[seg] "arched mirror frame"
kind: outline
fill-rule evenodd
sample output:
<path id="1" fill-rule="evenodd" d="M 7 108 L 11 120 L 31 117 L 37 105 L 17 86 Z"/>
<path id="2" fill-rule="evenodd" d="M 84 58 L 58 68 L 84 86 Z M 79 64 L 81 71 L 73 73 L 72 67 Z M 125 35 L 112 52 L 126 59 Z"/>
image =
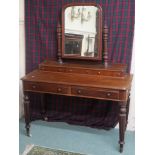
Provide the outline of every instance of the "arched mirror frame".
<path id="1" fill-rule="evenodd" d="M 96 60 L 94 61 L 99 60 L 97 61 L 102 60 L 102 19 L 103 14 L 102 9 L 100 5 L 95 3 L 80 3 L 76 2 L 74 3 L 70 3 L 63 6 L 62 11 L 62 18 L 61 25 L 62 30 L 61 49 L 61 57 L 63 58 L 72 59 L 76 59 L 91 60 Z M 65 54 L 65 20 L 64 22 L 65 18 L 65 14 L 64 16 L 65 10 L 67 7 L 71 7 L 72 6 L 94 6 L 98 8 L 99 9 L 98 12 L 98 19 L 99 17 L 98 22 L 99 22 L 98 25 L 98 38 L 99 40 L 97 44 L 98 48 L 98 56 L 96 57 L 80 56 L 76 56 Z"/>

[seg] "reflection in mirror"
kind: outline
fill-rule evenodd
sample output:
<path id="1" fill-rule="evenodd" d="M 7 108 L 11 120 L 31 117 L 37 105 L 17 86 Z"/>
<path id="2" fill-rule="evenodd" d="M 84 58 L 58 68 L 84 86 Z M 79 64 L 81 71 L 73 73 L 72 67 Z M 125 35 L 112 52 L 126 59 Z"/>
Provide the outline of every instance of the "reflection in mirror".
<path id="1" fill-rule="evenodd" d="M 98 55 L 98 45 L 97 47 L 98 41 L 98 31 L 99 27 L 98 22 L 98 8 L 95 6 L 71 6 L 66 8 L 64 13 L 65 13 L 64 17 L 65 17 L 64 21 L 65 25 L 64 24 L 65 46 L 65 55 L 83 56 L 88 57 L 97 57 Z"/>

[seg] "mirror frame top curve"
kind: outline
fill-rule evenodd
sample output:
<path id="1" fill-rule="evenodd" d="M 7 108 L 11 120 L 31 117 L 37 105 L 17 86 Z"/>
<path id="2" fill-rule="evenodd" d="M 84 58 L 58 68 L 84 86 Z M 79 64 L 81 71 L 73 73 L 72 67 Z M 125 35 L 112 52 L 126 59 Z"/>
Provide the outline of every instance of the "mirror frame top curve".
<path id="1" fill-rule="evenodd" d="M 99 4 L 95 3 L 77 2 L 73 2 L 75 3 L 70 3 L 63 6 L 62 9 L 62 22 L 61 20 L 62 26 L 62 42 L 61 46 L 62 50 L 61 49 L 62 53 L 62 55 L 61 53 L 62 58 L 73 59 L 79 59 L 88 60 L 101 61 L 102 59 L 102 13 L 103 15 L 102 11 L 102 7 Z M 79 56 L 75 55 L 75 56 L 71 54 L 65 54 L 65 9 L 69 8 L 67 7 L 72 7 L 74 6 L 94 6 L 98 8 L 98 19 L 99 17 L 98 22 L 99 22 L 98 25 L 98 40 L 97 44 L 98 54 L 96 57 L 83 56 Z"/>

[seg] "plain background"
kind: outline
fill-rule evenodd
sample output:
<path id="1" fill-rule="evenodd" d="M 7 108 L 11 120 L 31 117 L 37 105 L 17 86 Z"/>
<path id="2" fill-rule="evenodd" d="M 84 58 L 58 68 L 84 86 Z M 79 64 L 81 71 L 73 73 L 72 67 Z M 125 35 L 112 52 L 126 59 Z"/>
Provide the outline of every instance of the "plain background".
<path id="1" fill-rule="evenodd" d="M 149 155 L 154 154 L 155 122 L 155 103 L 154 99 L 155 73 L 155 22 L 155 0 L 136 0 L 136 18 L 135 41 L 135 93 L 136 125 L 136 155 Z M 0 65 L 1 70 L 0 79 L 0 99 L 1 106 L 0 110 L 1 136 L 1 154 L 12 154 L 16 155 L 19 154 L 19 150 L 18 146 L 19 142 L 19 81 L 19 18 L 19 0 L 15 0 L 13 1 L 1 1 L 0 8 L 0 50 L 1 54 Z"/>

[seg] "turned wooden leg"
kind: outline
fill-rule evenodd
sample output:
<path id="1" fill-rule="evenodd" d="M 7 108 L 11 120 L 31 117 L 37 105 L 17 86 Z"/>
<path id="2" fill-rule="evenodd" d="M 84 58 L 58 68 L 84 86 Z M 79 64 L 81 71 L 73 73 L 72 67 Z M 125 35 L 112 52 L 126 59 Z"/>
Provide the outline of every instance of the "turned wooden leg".
<path id="1" fill-rule="evenodd" d="M 30 109 L 29 105 L 30 103 L 29 98 L 26 92 L 24 95 L 24 109 L 25 119 L 25 123 L 27 125 L 25 125 L 27 137 L 28 135 L 30 138 Z"/>
<path id="2" fill-rule="evenodd" d="M 121 104 L 120 102 L 119 109 L 119 140 L 120 148 L 120 152 L 123 152 L 123 147 L 125 143 L 124 140 L 125 135 L 126 121 L 126 110 L 127 112 L 126 107 L 127 106 L 126 102 L 122 102 Z"/>
<path id="3" fill-rule="evenodd" d="M 127 107 L 126 108 L 127 110 L 126 115 L 127 113 L 126 118 L 126 125 L 125 130 L 126 130 L 128 123 L 128 117 L 129 113 L 130 101 L 130 94 L 129 94 L 127 102 Z"/>

